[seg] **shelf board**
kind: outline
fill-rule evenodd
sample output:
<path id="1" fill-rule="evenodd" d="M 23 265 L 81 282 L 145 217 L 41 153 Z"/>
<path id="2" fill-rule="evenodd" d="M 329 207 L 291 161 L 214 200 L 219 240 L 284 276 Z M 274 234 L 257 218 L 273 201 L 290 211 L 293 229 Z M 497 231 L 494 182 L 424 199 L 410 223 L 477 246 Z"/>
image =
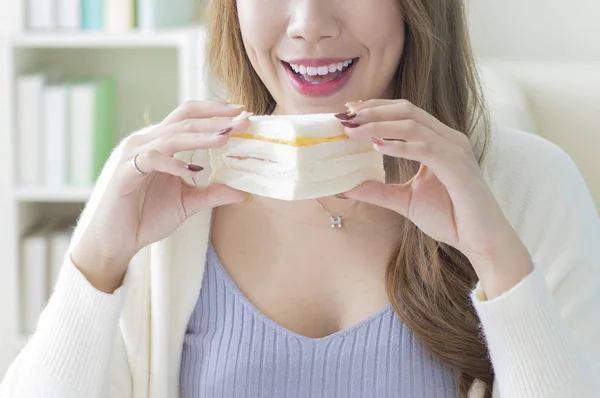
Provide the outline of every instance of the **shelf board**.
<path id="1" fill-rule="evenodd" d="M 13 37 L 13 45 L 22 48 L 132 48 L 145 48 L 178 47 L 183 43 L 196 28 L 187 28 L 181 29 L 149 32 L 141 31 L 135 31 L 120 33 L 92 32 L 56 32 L 39 33 L 31 32 L 19 34 Z"/>
<path id="2" fill-rule="evenodd" d="M 15 192 L 16 199 L 23 202 L 66 203 L 66 202 L 75 203 L 83 203 L 88 200 L 92 192 L 92 188 L 60 188 L 56 189 L 52 188 L 35 188 L 24 187 L 20 188 L 17 188 Z"/>

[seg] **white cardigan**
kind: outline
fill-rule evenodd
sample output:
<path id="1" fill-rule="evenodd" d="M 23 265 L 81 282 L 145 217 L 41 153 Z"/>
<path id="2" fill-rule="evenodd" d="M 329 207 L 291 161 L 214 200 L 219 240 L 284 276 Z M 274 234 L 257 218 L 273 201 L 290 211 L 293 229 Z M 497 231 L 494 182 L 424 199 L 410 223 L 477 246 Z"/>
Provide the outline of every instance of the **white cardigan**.
<path id="1" fill-rule="evenodd" d="M 508 292 L 488 302 L 477 286 L 472 297 L 485 334 L 496 376 L 493 397 L 512 398 L 583 398 L 600 397 L 600 222 L 589 192 L 575 165 L 562 150 L 539 137 L 502 128 L 493 135 L 492 149 L 483 168 L 486 177 L 506 215 L 533 256 L 536 270 Z M 172 398 L 179 397 L 179 368 L 185 328 L 199 295 L 209 234 L 211 211 L 205 211 L 191 218 L 172 236 L 140 252 L 129 268 L 123 285 L 112 296 L 95 290 L 69 260 L 67 256 L 53 295 L 41 318 L 36 332 L 10 368 L 0 386 L 0 398 Z M 79 221 L 71 246 L 76 243 L 89 220 L 112 173 L 121 151 L 117 148 L 108 163 Z M 193 158 L 205 166 L 209 165 L 206 151 L 198 151 Z M 479 385 L 471 390 L 471 397 L 483 396 Z M 207 184 L 207 171 L 199 179 L 198 184 Z"/>

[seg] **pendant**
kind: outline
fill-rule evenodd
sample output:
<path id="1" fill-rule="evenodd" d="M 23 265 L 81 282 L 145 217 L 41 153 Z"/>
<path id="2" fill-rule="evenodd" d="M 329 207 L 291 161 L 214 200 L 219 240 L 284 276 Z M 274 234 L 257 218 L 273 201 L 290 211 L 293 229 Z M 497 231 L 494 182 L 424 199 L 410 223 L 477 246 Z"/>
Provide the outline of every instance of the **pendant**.
<path id="1" fill-rule="evenodd" d="M 331 222 L 331 228 L 342 228 L 342 217 L 340 216 L 330 216 Z"/>

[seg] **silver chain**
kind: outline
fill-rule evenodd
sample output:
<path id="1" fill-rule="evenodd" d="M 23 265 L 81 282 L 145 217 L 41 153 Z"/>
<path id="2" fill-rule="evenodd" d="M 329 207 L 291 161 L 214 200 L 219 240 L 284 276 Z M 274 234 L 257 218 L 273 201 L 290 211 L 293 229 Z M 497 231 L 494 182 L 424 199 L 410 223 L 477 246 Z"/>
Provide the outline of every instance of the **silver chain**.
<path id="1" fill-rule="evenodd" d="M 322 209 L 330 218 L 331 224 L 331 228 L 342 228 L 343 224 L 343 217 L 344 217 L 357 205 L 358 201 L 355 201 L 343 214 L 339 216 L 335 216 L 333 215 L 329 212 L 327 210 L 318 198 L 316 200 Z"/>

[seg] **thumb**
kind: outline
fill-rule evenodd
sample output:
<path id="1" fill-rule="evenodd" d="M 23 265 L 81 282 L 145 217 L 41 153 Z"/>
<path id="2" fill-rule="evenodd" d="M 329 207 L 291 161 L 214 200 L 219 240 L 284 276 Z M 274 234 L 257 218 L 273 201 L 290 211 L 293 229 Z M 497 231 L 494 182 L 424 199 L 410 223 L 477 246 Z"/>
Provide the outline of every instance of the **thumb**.
<path id="1" fill-rule="evenodd" d="M 408 209 L 409 209 L 412 193 L 410 184 L 387 184 L 376 181 L 368 181 L 361 184 L 355 188 L 343 194 L 345 198 L 357 200 L 392 210 L 407 218 Z"/>
<path id="2" fill-rule="evenodd" d="M 222 184 L 213 184 L 208 186 L 198 187 L 188 187 L 183 190 L 182 195 L 182 200 L 188 218 L 200 211 L 234 203 L 242 203 L 251 200 L 252 195 L 248 193 L 234 189 Z"/>

